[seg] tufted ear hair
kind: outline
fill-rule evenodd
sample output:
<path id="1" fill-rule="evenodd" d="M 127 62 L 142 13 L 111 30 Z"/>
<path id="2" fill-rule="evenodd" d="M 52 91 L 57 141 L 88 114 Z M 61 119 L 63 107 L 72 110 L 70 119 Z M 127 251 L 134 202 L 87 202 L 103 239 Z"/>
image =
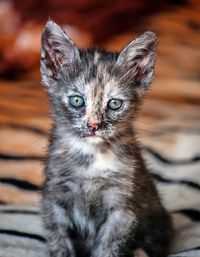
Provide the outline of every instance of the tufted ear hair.
<path id="1" fill-rule="evenodd" d="M 70 70 L 72 70 L 75 64 L 80 61 L 80 57 L 78 49 L 73 42 L 68 36 L 64 30 L 53 21 L 48 21 L 43 31 L 41 38 L 41 72 L 43 81 L 47 81 L 50 79 L 55 79 L 59 78 L 60 74 L 66 73 Z"/>
<path id="2" fill-rule="evenodd" d="M 124 77 L 128 77 L 135 84 L 139 85 L 144 92 L 153 79 L 154 68 L 156 56 L 157 40 L 156 34 L 154 32 L 148 31 L 138 37 L 127 45 L 120 53 L 117 60 L 117 64 L 120 68 Z"/>

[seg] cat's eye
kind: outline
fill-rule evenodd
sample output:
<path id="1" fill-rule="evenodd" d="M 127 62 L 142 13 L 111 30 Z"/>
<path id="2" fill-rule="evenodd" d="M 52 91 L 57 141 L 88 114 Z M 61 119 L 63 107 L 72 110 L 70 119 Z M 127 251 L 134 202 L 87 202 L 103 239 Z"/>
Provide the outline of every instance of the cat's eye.
<path id="1" fill-rule="evenodd" d="M 110 110 L 115 110 L 113 111 L 120 109 L 123 103 L 123 100 L 119 99 L 111 99 L 110 101 L 109 99 L 107 106 Z"/>
<path id="2" fill-rule="evenodd" d="M 70 105 L 74 108 L 80 108 L 85 106 L 85 102 L 83 98 L 83 97 L 76 95 L 74 96 L 69 96 L 69 101 Z"/>

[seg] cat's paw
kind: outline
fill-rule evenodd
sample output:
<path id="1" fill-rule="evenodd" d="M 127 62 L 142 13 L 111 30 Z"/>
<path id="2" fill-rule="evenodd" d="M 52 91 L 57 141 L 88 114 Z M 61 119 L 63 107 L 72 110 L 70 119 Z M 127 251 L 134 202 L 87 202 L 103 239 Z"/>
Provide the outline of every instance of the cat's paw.
<path id="1" fill-rule="evenodd" d="M 150 257 L 143 251 L 145 250 L 143 250 L 139 248 L 140 249 L 135 250 L 134 253 L 134 257 Z"/>

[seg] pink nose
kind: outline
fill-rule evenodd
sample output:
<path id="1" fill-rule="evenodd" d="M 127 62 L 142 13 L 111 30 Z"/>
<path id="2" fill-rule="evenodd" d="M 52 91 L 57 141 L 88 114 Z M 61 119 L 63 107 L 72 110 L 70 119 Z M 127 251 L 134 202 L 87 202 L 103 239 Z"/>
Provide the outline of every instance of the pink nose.
<path id="1" fill-rule="evenodd" d="M 90 119 L 87 124 L 88 128 L 92 129 L 93 131 L 98 130 L 100 126 L 100 122 L 92 120 L 93 119 Z"/>
<path id="2" fill-rule="evenodd" d="M 98 130 L 99 126 L 99 124 L 95 123 L 90 123 L 86 124 L 89 125 L 87 126 L 93 130 Z"/>

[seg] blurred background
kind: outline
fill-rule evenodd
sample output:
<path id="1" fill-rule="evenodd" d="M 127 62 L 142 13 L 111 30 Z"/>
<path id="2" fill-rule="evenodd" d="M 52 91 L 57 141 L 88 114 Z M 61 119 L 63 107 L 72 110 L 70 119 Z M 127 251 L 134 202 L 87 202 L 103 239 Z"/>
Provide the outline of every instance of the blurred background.
<path id="1" fill-rule="evenodd" d="M 0 204 L 36 204 L 39 200 L 38 190 L 42 180 L 42 161 L 46 152 L 48 133 L 51 126 L 51 121 L 49 114 L 47 98 L 40 83 L 39 65 L 40 53 L 40 36 L 46 21 L 50 18 L 65 28 L 67 32 L 80 48 L 94 46 L 103 47 L 109 50 L 119 50 L 138 34 L 150 29 L 157 32 L 159 40 L 158 55 L 156 67 L 156 76 L 151 90 L 146 99 L 137 124 L 138 132 L 141 136 L 141 140 L 147 150 L 164 163 L 171 163 L 198 162 L 200 154 L 200 22 L 200 1 L 196 0 L 108 0 L 28 0 L 24 1 L 12 0 L 0 0 Z"/>

